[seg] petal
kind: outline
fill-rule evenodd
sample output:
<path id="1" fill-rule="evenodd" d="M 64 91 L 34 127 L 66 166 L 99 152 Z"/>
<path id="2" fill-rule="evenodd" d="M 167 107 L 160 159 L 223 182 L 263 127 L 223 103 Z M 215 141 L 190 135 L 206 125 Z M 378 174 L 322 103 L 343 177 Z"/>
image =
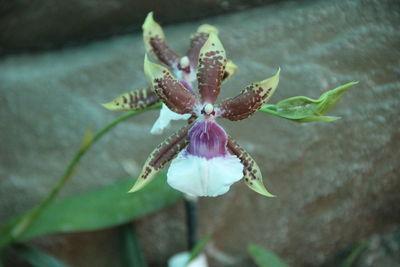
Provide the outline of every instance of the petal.
<path id="1" fill-rule="evenodd" d="M 254 160 L 244 149 L 240 147 L 236 141 L 229 137 L 227 145 L 232 154 L 236 155 L 244 166 L 243 173 L 243 177 L 246 184 L 249 188 L 253 190 L 262 195 L 269 197 L 276 197 L 269 192 L 265 187 L 262 179 L 262 175 L 260 170 L 257 164 Z"/>
<path id="2" fill-rule="evenodd" d="M 189 58 L 190 64 L 193 68 L 197 68 L 200 50 L 209 37 L 209 33 L 214 32 L 212 33 L 218 34 L 218 29 L 212 25 L 206 24 L 202 24 L 198 29 L 196 33 L 191 38 L 190 50 L 186 53 Z M 226 64 L 226 68 L 223 77 L 223 82 L 229 79 L 237 70 L 237 66 L 229 59 Z"/>
<path id="3" fill-rule="evenodd" d="M 237 97 L 225 99 L 220 105 L 219 108 L 219 116 L 233 121 L 245 119 L 255 113 L 261 106 L 267 102 L 276 89 L 279 81 L 280 68 L 277 73 L 273 76 L 267 79 L 257 83 L 253 83 L 246 87 Z"/>
<path id="4" fill-rule="evenodd" d="M 228 59 L 225 68 L 225 73 L 224 71 L 223 82 L 221 83 L 225 83 L 228 80 L 236 73 L 237 69 L 238 68 L 236 64 L 233 63 L 233 61 Z"/>
<path id="5" fill-rule="evenodd" d="M 205 254 L 203 253 L 202 253 L 188 263 L 191 257 L 191 253 L 189 252 L 180 252 L 180 253 L 173 255 L 168 261 L 168 267 L 208 267 L 207 259 Z"/>
<path id="6" fill-rule="evenodd" d="M 238 157 L 228 154 L 223 157 L 216 157 L 209 159 L 202 157 L 195 156 L 183 151 L 173 160 L 167 174 L 167 181 L 170 186 L 184 193 L 195 196 L 209 196 L 214 197 L 226 193 L 232 184 L 240 180 L 243 176 L 243 166 L 238 158 Z"/>
<path id="7" fill-rule="evenodd" d="M 180 114 L 192 113 L 195 107 L 196 102 L 196 98 L 195 94 L 186 88 L 176 79 L 173 76 L 168 70 L 168 69 L 160 65 L 153 63 L 149 61 L 146 54 L 144 64 L 144 71 L 149 83 L 153 88 L 153 90 L 168 107 L 173 111 Z"/>
<path id="8" fill-rule="evenodd" d="M 154 124 L 151 130 L 151 134 L 158 134 L 156 135 L 162 134 L 163 130 L 169 127 L 171 121 L 174 120 L 188 120 L 191 116 L 191 114 L 178 114 L 172 111 L 164 104 L 163 103 L 161 110 L 160 109 L 160 114 L 158 118 Z"/>
<path id="9" fill-rule="evenodd" d="M 161 27 L 158 23 L 154 21 L 153 16 L 153 12 L 149 12 L 142 27 L 143 31 L 143 38 L 147 53 L 152 53 L 162 62 L 167 65 L 171 67 L 175 66 L 179 60 L 179 56 L 172 51 L 168 46 L 166 42 L 165 36 Z"/>
<path id="10" fill-rule="evenodd" d="M 218 29 L 211 25 L 206 24 L 202 24 L 198 29 L 196 33 L 191 37 L 191 41 L 189 51 L 188 49 L 187 55 L 189 58 L 190 64 L 195 68 L 197 68 L 200 50 L 209 37 L 209 33 L 213 32 L 217 34 L 218 34 Z"/>
<path id="11" fill-rule="evenodd" d="M 212 32 L 209 35 L 209 37 L 203 46 L 200 51 L 199 58 L 199 63 L 197 75 L 198 83 L 199 90 L 202 98 L 203 103 L 214 103 L 218 96 L 220 92 L 220 87 L 224 74 L 225 69 L 226 59 L 225 51 L 216 33 Z"/>
<path id="12" fill-rule="evenodd" d="M 109 103 L 101 104 L 106 108 L 110 110 L 116 111 L 129 110 L 140 110 L 153 105 L 160 101 L 156 93 L 151 90 L 151 88 L 143 88 L 123 94 L 119 96 Z"/>
<path id="13" fill-rule="evenodd" d="M 180 130 L 169 137 L 155 148 L 148 158 L 143 167 L 142 171 L 139 176 L 134 185 L 129 192 L 136 192 L 142 188 L 154 179 L 161 168 L 170 161 L 182 150 L 187 146 L 188 142 L 187 133 L 191 126 L 192 125 L 188 125 Z"/>

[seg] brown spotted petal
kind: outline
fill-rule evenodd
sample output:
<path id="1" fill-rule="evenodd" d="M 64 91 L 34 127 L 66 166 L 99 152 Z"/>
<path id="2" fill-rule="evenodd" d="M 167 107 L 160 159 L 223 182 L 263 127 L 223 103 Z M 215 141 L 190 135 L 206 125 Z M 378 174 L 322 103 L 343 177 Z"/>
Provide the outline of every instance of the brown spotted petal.
<path id="1" fill-rule="evenodd" d="M 193 67 L 197 68 L 200 50 L 209 37 L 209 33 L 212 32 L 218 34 L 218 29 L 211 25 L 206 24 L 202 24 L 198 29 L 196 33 L 191 37 L 191 41 L 189 51 L 188 49 L 187 55 L 189 58 L 190 62 Z"/>
<path id="2" fill-rule="evenodd" d="M 188 145 L 188 137 L 187 133 L 192 125 L 190 124 L 180 130 L 169 137 L 155 148 L 148 158 L 143 167 L 142 171 L 139 176 L 134 185 L 129 192 L 135 192 L 141 189 L 154 179 L 159 171 L 169 162 L 181 151 Z"/>
<path id="3" fill-rule="evenodd" d="M 175 66 L 179 61 L 179 56 L 172 51 L 168 46 L 166 42 L 165 36 L 161 27 L 158 23 L 154 21 L 153 16 L 153 12 L 150 12 L 147 16 L 144 23 L 142 27 L 143 31 L 143 38 L 147 53 L 151 53 L 155 55 L 160 61 L 167 65 L 171 67 Z"/>
<path id="4" fill-rule="evenodd" d="M 267 102 L 276 89 L 279 81 L 279 77 L 280 69 L 274 76 L 260 82 L 250 84 L 237 96 L 233 98 L 229 98 L 224 100 L 219 106 L 219 116 L 233 121 L 245 119 L 255 113 L 261 106 Z"/>
<path id="5" fill-rule="evenodd" d="M 167 106 L 168 108 L 176 113 L 181 114 L 193 113 L 195 106 L 196 102 L 196 98 L 195 94 L 182 85 L 178 80 L 174 78 L 167 68 L 149 61 L 146 54 L 144 64 L 144 71 L 150 85 L 152 86 L 153 90 L 159 97 Z"/>
<path id="6" fill-rule="evenodd" d="M 203 46 L 200 51 L 199 58 L 199 62 L 197 75 L 199 91 L 202 98 L 202 103 L 214 103 L 218 96 L 220 92 L 220 86 L 224 75 L 226 60 L 225 50 L 216 33 L 210 31 L 209 37 Z"/>
<path id="7" fill-rule="evenodd" d="M 275 197 L 275 195 L 271 194 L 265 187 L 262 179 L 262 175 L 260 170 L 257 164 L 254 160 L 244 149 L 240 147 L 238 143 L 230 137 L 228 137 L 228 142 L 227 146 L 230 152 L 238 157 L 244 166 L 243 173 L 243 177 L 246 184 L 249 188 L 262 195 L 269 197 Z"/>
<path id="8" fill-rule="evenodd" d="M 136 110 L 140 110 L 153 105 L 160 101 L 159 98 L 155 92 L 153 92 L 151 88 L 143 88 L 123 94 L 119 96 L 109 103 L 101 104 L 106 108 L 110 110 L 117 111 L 132 110 L 132 111 Z"/>

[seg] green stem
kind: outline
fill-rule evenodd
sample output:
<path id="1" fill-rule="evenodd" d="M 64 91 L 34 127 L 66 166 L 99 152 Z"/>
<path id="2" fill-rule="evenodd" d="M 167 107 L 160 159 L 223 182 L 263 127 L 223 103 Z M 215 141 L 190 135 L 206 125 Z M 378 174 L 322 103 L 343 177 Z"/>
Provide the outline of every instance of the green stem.
<path id="1" fill-rule="evenodd" d="M 147 265 L 145 261 L 138 237 L 135 228 L 134 224 L 129 223 L 119 227 L 122 239 L 122 246 L 123 266 L 132 267 L 146 267 Z"/>
<path id="2" fill-rule="evenodd" d="M 18 239 L 29 227 L 40 214 L 51 202 L 58 194 L 67 182 L 72 176 L 77 165 L 81 159 L 96 141 L 97 141 L 105 134 L 118 124 L 123 121 L 131 117 L 142 113 L 146 111 L 151 110 L 159 109 L 161 106 L 161 104 L 157 104 L 142 110 L 129 112 L 122 115 L 95 133 L 93 137 L 85 142 L 85 139 L 83 144 L 70 162 L 58 182 L 51 191 L 40 204 L 35 207 L 32 211 L 27 214 L 17 223 L 12 231 L 12 238 L 14 239 L 9 241 L 11 242 Z"/>
<path id="3" fill-rule="evenodd" d="M 186 215 L 187 237 L 188 251 L 192 251 L 195 246 L 197 242 L 198 230 L 198 198 L 185 195 L 185 211 Z"/>

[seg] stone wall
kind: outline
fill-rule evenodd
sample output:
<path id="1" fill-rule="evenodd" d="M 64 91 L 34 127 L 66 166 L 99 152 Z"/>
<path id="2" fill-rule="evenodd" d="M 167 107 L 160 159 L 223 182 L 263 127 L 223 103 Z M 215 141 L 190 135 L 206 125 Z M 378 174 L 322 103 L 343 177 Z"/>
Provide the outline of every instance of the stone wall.
<path id="1" fill-rule="evenodd" d="M 237 75 L 224 85 L 222 97 L 235 95 L 247 84 L 271 75 L 281 66 L 281 82 L 271 102 L 298 95 L 314 97 L 341 84 L 356 80 L 360 83 L 349 91 L 329 114 L 343 117 L 339 122 L 300 124 L 259 113 L 247 120 L 235 123 L 222 122 L 228 132 L 251 153 L 260 166 L 266 183 L 277 198 L 268 199 L 249 191 L 244 184 L 234 185 L 230 193 L 220 197 L 200 199 L 201 234 L 213 233 L 214 237 L 207 250 L 215 266 L 251 266 L 246 250 L 247 244 L 254 243 L 274 251 L 293 266 L 320 266 L 361 241 L 398 223 L 400 218 L 399 171 L 400 130 L 399 109 L 400 4 L 396 1 L 335 1 L 284 2 L 244 12 L 164 27 L 170 46 L 184 54 L 188 46 L 188 36 L 202 23 L 215 24 L 220 30 L 220 36 L 229 56 L 239 67 Z M 0 221 L 4 220 L 33 206 L 47 193 L 77 148 L 88 124 L 98 129 L 118 115 L 102 108 L 99 104 L 110 100 L 118 94 L 145 85 L 142 68 L 144 50 L 140 34 L 131 34 L 76 47 L 32 55 L 9 56 L 0 60 L 0 122 L 2 126 L 0 162 Z M 123 166 L 139 170 L 147 155 L 164 137 L 149 135 L 149 130 L 158 113 L 153 111 L 122 123 L 95 146 L 83 161 L 74 177 L 63 192 L 64 196 L 86 191 L 110 183 L 128 175 Z M 117 244 L 111 230 L 83 234 L 59 235 L 38 239 L 35 243 L 75 266 L 118 266 Z M 168 209 L 142 219 L 136 223 L 146 256 L 151 266 L 163 266 L 170 255 L 185 249 L 182 202 Z M 175 123 L 171 131 L 179 128 L 182 123 Z M 76 249 L 82 243 L 85 249 Z"/>

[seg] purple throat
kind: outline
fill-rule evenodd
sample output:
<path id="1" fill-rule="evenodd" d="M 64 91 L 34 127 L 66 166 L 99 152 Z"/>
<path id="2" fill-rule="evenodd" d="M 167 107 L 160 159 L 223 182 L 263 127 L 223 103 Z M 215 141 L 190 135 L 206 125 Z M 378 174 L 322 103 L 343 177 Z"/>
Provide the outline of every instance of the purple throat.
<path id="1" fill-rule="evenodd" d="M 189 131 L 189 145 L 186 152 L 190 154 L 208 159 L 224 156 L 228 154 L 227 147 L 227 135 L 224 129 L 219 125 L 215 122 L 210 120 L 201 120 L 197 121 Z"/>

